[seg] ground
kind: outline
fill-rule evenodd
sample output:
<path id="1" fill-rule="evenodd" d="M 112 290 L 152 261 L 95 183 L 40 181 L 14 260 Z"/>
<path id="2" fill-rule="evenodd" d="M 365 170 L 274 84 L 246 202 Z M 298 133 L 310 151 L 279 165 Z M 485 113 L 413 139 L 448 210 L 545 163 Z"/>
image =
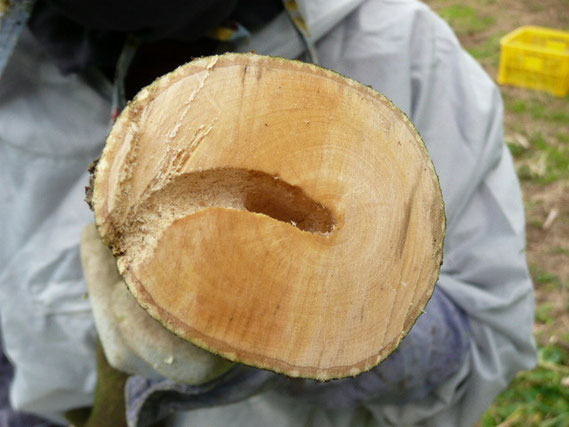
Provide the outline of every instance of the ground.
<path id="1" fill-rule="evenodd" d="M 505 107 L 505 128 L 506 140 L 514 157 L 522 185 L 526 210 L 527 226 L 527 256 L 536 289 L 536 318 L 535 335 L 539 348 L 540 361 L 536 370 L 520 373 L 507 390 L 499 396 L 480 422 L 480 426 L 569 426 L 569 96 L 562 98 L 529 89 L 501 86 Z M 536 25 L 569 31 L 569 0 L 427 0 L 426 2 L 452 26 L 464 46 L 482 65 L 495 81 L 500 61 L 500 39 L 506 34 L 523 25 Z"/>

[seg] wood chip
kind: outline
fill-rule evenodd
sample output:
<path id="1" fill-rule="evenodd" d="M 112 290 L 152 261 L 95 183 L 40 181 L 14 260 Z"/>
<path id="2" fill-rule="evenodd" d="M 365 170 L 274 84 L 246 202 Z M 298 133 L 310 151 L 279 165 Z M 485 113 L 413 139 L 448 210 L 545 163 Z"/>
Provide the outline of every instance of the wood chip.
<path id="1" fill-rule="evenodd" d="M 549 213 L 542 227 L 543 230 L 548 230 L 552 225 L 554 221 L 555 221 L 559 214 L 559 210 L 557 208 L 553 208 Z"/>

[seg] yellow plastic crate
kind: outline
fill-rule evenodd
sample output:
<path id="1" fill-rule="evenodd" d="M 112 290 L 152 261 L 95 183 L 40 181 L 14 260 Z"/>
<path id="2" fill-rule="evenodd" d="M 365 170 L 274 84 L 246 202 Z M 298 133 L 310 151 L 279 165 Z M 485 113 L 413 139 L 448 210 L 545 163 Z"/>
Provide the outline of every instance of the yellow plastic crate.
<path id="1" fill-rule="evenodd" d="M 506 84 L 546 91 L 558 96 L 565 96 L 569 94 L 569 32 L 534 26 L 523 26 L 508 34 L 501 39 L 501 55 L 498 82 L 502 84 Z"/>

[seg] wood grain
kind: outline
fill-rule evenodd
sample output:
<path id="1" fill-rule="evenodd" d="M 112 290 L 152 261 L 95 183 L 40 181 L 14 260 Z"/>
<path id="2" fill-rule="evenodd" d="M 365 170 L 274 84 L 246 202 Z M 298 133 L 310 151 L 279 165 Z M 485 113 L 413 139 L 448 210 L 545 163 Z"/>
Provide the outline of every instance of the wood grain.
<path id="1" fill-rule="evenodd" d="M 98 229 L 104 241 L 113 249 L 122 275 L 139 303 L 168 329 L 200 346 L 232 360 L 296 376 L 325 380 L 358 374 L 373 367 L 393 351 L 417 319 L 432 294 L 440 268 L 445 227 L 444 207 L 436 173 L 420 136 L 405 115 L 384 96 L 363 85 L 314 65 L 251 54 L 229 54 L 199 59 L 181 67 L 142 90 L 116 121 L 96 171 L 93 201 Z"/>

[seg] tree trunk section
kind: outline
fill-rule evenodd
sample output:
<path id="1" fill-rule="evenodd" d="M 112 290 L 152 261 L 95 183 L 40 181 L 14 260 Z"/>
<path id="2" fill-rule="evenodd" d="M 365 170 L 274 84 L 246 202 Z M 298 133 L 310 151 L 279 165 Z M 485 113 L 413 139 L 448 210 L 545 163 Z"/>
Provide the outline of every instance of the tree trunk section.
<path id="1" fill-rule="evenodd" d="M 357 375 L 384 360 L 407 334 L 431 297 L 440 269 L 445 228 L 444 206 L 438 179 L 422 139 L 408 118 L 381 93 L 315 65 L 252 54 L 228 54 L 198 59 L 179 68 L 142 90 L 117 119 L 96 169 L 92 199 L 99 233 L 115 253 L 120 271 L 137 301 L 169 330 L 199 346 L 231 360 L 291 375 L 322 380 Z"/>

